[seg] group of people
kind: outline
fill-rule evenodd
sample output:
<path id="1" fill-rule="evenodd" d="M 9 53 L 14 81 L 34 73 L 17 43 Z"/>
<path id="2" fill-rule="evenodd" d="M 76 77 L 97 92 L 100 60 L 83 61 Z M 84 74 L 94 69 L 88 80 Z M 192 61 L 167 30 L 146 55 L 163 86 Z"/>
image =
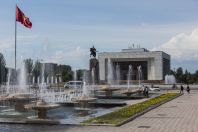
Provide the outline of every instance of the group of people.
<path id="1" fill-rule="evenodd" d="M 183 85 L 181 85 L 180 89 L 180 93 L 183 93 L 184 89 Z M 186 88 L 187 93 L 190 93 L 190 88 L 188 84 Z"/>

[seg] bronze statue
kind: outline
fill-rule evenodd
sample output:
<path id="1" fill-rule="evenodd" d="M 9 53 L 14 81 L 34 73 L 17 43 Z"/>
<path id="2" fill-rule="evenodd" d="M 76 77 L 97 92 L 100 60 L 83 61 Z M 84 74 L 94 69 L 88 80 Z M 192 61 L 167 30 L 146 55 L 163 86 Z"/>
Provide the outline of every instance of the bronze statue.
<path id="1" fill-rule="evenodd" d="M 90 53 L 91 51 L 90 56 L 91 57 L 92 55 L 95 59 L 96 55 L 96 51 L 97 52 L 94 46 L 91 48 L 90 49 Z"/>

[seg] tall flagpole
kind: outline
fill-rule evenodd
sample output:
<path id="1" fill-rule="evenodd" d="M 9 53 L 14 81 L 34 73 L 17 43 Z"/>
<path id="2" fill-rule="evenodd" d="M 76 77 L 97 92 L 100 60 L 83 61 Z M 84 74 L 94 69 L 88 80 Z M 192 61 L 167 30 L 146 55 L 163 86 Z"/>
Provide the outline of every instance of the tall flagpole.
<path id="1" fill-rule="evenodd" d="M 17 28 L 16 15 L 16 11 L 17 5 L 16 3 L 15 12 L 15 72 L 16 70 L 16 60 L 17 52 L 16 54 L 17 42 Z"/>
<path id="2" fill-rule="evenodd" d="M 16 3 L 15 12 L 15 75 L 14 73 L 15 77 L 15 81 L 14 79 L 15 83 L 17 83 L 17 73 L 16 60 L 17 52 L 16 54 L 17 42 L 17 27 L 16 14 L 17 5 Z"/>

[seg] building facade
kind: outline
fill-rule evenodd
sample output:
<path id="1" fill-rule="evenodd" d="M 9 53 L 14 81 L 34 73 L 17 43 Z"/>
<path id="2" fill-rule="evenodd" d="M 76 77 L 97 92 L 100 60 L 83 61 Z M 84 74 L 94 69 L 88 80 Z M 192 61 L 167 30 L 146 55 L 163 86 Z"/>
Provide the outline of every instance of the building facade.
<path id="1" fill-rule="evenodd" d="M 142 80 L 164 80 L 165 75 L 170 73 L 170 55 L 162 51 L 148 51 L 147 49 L 141 48 L 131 48 L 129 49 L 124 49 L 120 52 L 106 52 L 100 53 L 98 54 L 99 66 L 99 77 L 100 81 L 107 81 L 108 71 L 108 64 L 110 61 L 112 66 L 111 66 L 113 70 L 113 74 L 115 74 L 116 70 L 116 65 L 120 66 L 119 67 L 120 73 L 120 80 L 127 80 L 128 68 L 129 70 L 129 65 L 131 65 L 133 70 L 132 79 L 133 80 L 138 80 L 138 67 L 141 66 L 142 76 Z"/>

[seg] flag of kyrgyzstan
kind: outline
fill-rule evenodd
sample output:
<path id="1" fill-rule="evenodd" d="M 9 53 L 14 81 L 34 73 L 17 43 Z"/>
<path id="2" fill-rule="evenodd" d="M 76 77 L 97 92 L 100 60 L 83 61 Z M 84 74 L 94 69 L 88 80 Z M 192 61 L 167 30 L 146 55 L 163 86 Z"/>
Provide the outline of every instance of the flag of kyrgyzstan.
<path id="1" fill-rule="evenodd" d="M 19 6 L 16 6 L 16 21 L 21 22 L 21 25 L 22 23 L 25 27 L 30 28 L 32 27 L 32 23 L 30 22 L 29 18 L 25 16 L 23 12 L 17 7 Z"/>

